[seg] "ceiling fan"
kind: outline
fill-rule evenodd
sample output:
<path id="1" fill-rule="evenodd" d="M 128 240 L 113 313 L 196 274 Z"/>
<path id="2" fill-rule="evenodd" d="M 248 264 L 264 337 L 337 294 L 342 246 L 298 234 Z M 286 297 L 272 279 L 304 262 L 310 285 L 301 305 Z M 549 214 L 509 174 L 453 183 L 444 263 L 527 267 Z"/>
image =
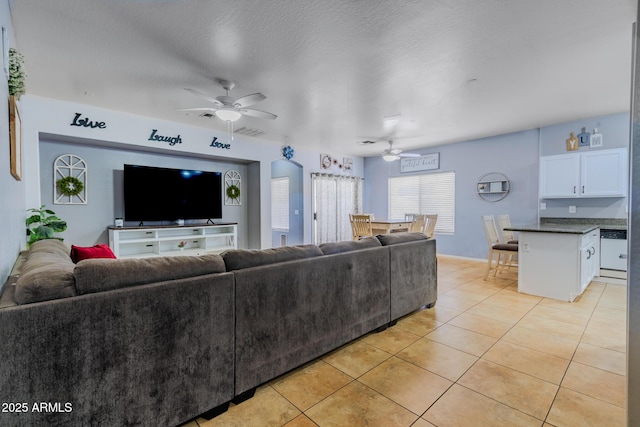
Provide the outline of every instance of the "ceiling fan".
<path id="1" fill-rule="evenodd" d="M 385 161 L 390 162 L 397 160 L 403 157 L 420 157 L 420 154 L 414 153 L 405 153 L 400 149 L 393 149 L 393 140 L 388 140 L 389 148 L 384 150 L 382 157 Z"/>
<path id="2" fill-rule="evenodd" d="M 207 111 L 212 112 L 217 117 L 226 122 L 233 122 L 237 120 L 242 116 L 246 116 L 265 119 L 276 119 L 277 115 L 267 112 L 250 108 L 246 108 L 264 100 L 267 97 L 261 93 L 256 93 L 244 96 L 236 99 L 229 96 L 229 91 L 235 87 L 235 83 L 221 79 L 216 80 L 226 91 L 226 95 L 213 98 L 194 89 L 184 88 L 189 92 L 213 104 L 212 106 L 206 107 L 186 108 L 178 109 L 178 111 Z"/>

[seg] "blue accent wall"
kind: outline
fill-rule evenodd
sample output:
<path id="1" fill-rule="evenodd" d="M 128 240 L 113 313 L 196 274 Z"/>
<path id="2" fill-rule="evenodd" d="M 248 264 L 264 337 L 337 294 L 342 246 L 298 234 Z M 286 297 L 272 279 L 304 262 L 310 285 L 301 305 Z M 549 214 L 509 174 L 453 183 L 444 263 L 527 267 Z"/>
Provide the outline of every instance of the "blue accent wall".
<path id="1" fill-rule="evenodd" d="M 454 171 L 456 176 L 455 217 L 455 234 L 436 233 L 438 253 L 475 258 L 487 258 L 488 245 L 484 234 L 481 216 L 487 214 L 509 214 L 513 223 L 536 223 L 537 217 L 538 172 L 539 157 L 538 144 L 539 130 L 529 130 L 486 138 L 411 151 L 422 154 L 440 152 L 440 167 L 439 171 L 417 172 L 421 173 L 436 173 L 442 171 Z M 400 173 L 400 161 L 388 163 L 380 157 L 365 158 L 364 171 L 365 183 L 364 210 L 375 214 L 376 218 L 388 218 L 388 178 L 407 174 Z M 510 181 L 511 191 L 503 200 L 496 202 L 488 202 L 480 198 L 476 192 L 476 184 L 479 178 L 490 172 L 497 172 L 506 175 Z"/>
<path id="2" fill-rule="evenodd" d="M 568 217 L 568 205 L 578 205 L 579 218 L 625 218 L 626 198 L 570 199 L 547 201 L 547 210 L 538 211 L 539 156 L 566 153 L 565 141 L 570 132 L 580 133 L 582 126 L 591 132 L 596 126 L 603 135 L 604 148 L 629 147 L 629 113 L 619 113 L 485 138 L 409 151 L 422 154 L 440 153 L 440 170 L 419 173 L 436 173 L 440 171 L 452 171 L 456 172 L 455 223 L 455 234 L 436 233 L 438 253 L 474 258 L 487 258 L 488 247 L 480 217 L 487 214 L 509 214 L 512 224 L 529 224 L 538 222 L 538 217 Z M 399 161 L 388 163 L 380 157 L 365 158 L 364 167 L 365 188 L 363 204 L 364 210 L 375 214 L 376 218 L 388 218 L 388 178 L 402 175 Z M 509 177 L 512 191 L 503 200 L 491 203 L 481 200 L 476 193 L 476 182 L 483 175 L 492 172 L 501 173 Z"/>

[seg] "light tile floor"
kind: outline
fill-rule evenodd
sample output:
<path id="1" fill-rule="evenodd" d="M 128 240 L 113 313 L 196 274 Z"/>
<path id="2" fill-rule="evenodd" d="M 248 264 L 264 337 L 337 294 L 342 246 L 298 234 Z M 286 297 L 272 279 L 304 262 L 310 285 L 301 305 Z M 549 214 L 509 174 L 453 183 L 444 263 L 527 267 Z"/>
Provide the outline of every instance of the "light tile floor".
<path id="1" fill-rule="evenodd" d="M 372 333 L 258 388 L 254 397 L 238 405 L 232 405 L 227 412 L 209 421 L 200 418 L 182 427 L 251 426 L 322 427 L 391 426 L 570 426 L 625 426 L 626 287 L 594 281 L 577 301 L 569 303 L 517 293 L 517 270 L 509 271 L 483 282 L 485 263 L 438 256 L 438 301 L 435 308 L 413 313 L 382 333 Z"/>

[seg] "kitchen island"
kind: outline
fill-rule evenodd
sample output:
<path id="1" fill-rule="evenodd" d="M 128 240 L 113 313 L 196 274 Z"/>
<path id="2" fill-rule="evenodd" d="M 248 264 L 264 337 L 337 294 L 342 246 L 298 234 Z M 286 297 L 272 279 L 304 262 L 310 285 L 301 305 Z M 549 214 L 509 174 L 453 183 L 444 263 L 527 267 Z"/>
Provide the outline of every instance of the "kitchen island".
<path id="1" fill-rule="evenodd" d="M 580 295 L 599 272 L 600 249 L 599 228 L 595 225 L 565 224 L 537 224 L 533 225 L 507 227 L 506 230 L 518 232 L 518 291 L 523 293 L 566 301 L 572 301 Z"/>

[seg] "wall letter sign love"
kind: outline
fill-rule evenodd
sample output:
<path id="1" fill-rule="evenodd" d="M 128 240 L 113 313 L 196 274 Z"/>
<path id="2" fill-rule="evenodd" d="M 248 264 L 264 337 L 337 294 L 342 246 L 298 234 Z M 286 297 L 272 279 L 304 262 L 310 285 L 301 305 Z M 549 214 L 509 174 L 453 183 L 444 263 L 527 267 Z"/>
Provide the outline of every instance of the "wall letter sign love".
<path id="1" fill-rule="evenodd" d="M 211 147 L 223 149 L 230 149 L 231 147 L 231 145 L 227 143 L 228 144 L 225 144 L 218 142 L 218 138 L 216 137 L 214 137 L 210 145 Z"/>
<path id="2" fill-rule="evenodd" d="M 88 118 L 80 118 L 82 113 L 76 113 L 74 118 L 70 126 L 87 127 L 92 128 L 96 128 L 105 129 L 106 127 L 105 122 L 90 121 Z"/>

